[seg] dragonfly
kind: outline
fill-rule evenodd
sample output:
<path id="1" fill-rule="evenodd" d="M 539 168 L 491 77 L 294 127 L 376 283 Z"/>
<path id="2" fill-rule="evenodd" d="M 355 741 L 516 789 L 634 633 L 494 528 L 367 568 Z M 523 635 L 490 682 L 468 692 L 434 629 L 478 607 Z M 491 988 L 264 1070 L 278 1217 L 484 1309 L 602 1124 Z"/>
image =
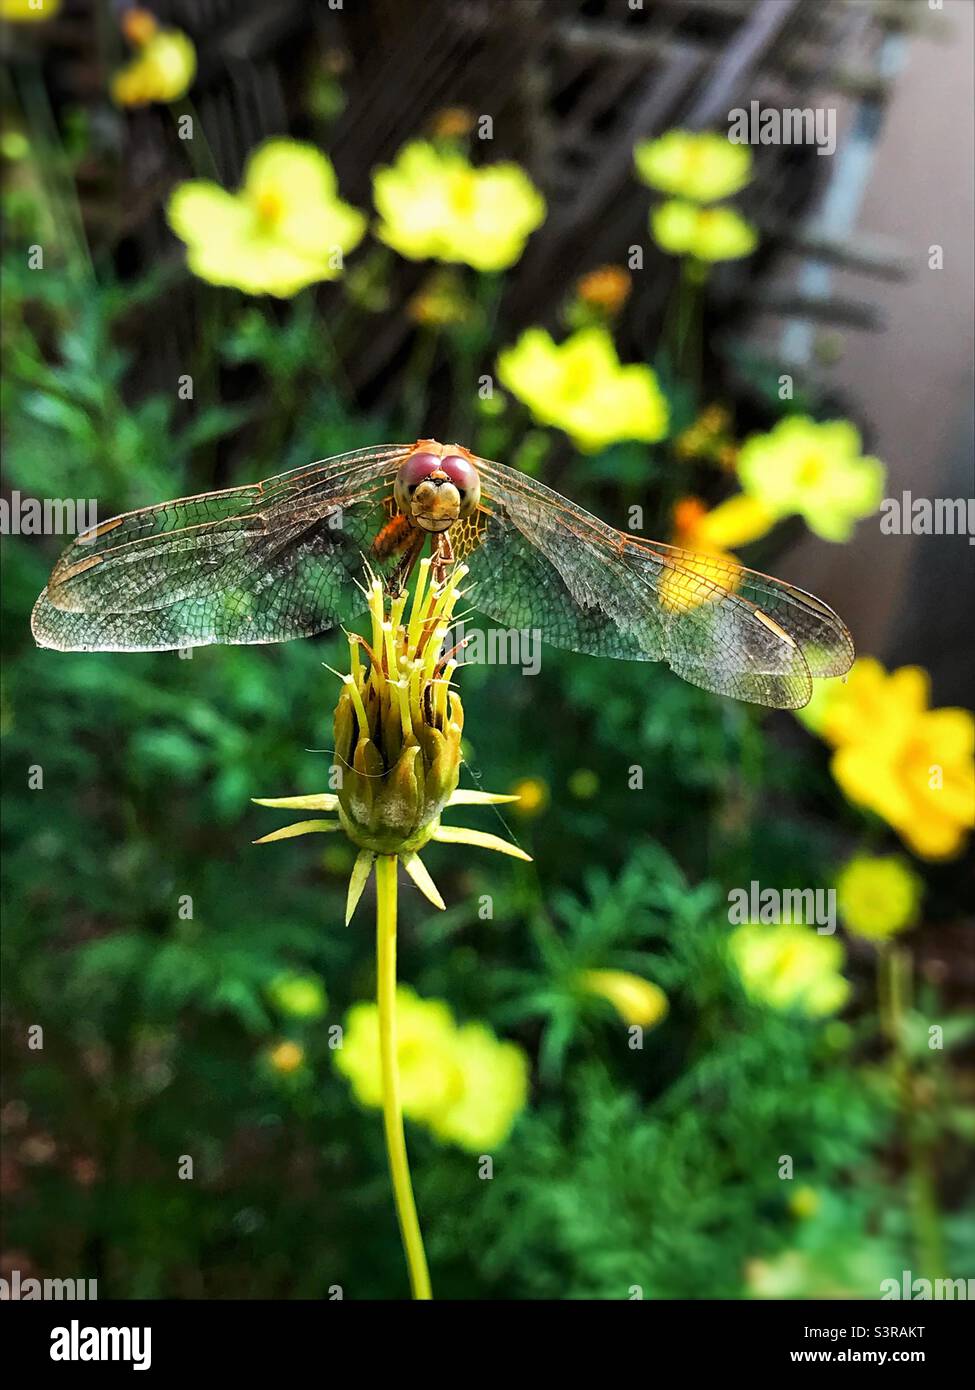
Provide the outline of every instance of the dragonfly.
<path id="1" fill-rule="evenodd" d="M 851 634 L 836 613 L 816 596 L 720 555 L 698 553 L 617 530 L 531 476 L 474 454 L 462 445 L 423 440 L 349 451 L 253 484 L 217 490 L 135 510 L 103 522 L 75 538 L 58 561 L 32 612 L 32 630 L 38 645 L 64 651 L 153 651 L 211 644 L 272 643 L 318 634 L 352 623 L 366 608 L 362 579 L 366 565 L 397 593 L 428 543 L 436 577 L 462 562 L 468 569 L 473 604 L 504 629 L 530 630 L 556 647 L 601 657 L 665 662 L 680 678 L 712 692 L 769 707 L 800 708 L 812 697 L 813 678 L 843 676 L 855 659 Z"/>

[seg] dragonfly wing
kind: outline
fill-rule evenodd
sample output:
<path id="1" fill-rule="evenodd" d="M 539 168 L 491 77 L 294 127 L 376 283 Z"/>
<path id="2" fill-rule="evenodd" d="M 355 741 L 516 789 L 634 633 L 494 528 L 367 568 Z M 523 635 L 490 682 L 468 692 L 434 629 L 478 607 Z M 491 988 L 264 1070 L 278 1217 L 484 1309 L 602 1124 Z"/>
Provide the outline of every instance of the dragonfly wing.
<path id="1" fill-rule="evenodd" d="M 385 518 L 384 503 L 404 447 L 388 446 L 380 450 L 356 451 L 255 484 L 144 508 L 101 524 L 68 546 L 35 606 L 31 624 L 38 644 L 64 650 L 156 650 L 216 643 L 266 643 L 319 633 L 354 617 L 365 605 L 357 584 L 373 539 Z"/>
<path id="2" fill-rule="evenodd" d="M 621 534 L 536 481 L 495 463 L 478 459 L 484 512 L 460 549 L 472 571 L 474 604 L 504 626 L 533 628 L 554 645 L 602 656 L 665 661 L 683 678 L 706 689 L 773 707 L 797 708 L 809 702 L 813 675 L 842 675 L 853 662 L 853 644 L 847 629 L 827 605 L 800 590 L 723 558 L 695 553 Z"/>

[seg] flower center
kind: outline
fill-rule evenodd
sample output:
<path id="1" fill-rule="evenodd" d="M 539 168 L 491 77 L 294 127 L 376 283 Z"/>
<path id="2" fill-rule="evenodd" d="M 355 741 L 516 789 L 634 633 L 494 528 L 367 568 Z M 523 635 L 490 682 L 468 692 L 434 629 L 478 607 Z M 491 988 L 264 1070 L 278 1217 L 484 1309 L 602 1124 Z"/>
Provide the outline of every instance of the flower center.
<path id="1" fill-rule="evenodd" d="M 449 200 L 452 211 L 460 217 L 468 217 L 472 215 L 475 207 L 476 181 L 476 174 L 471 170 L 462 172 L 453 180 L 450 191 Z"/>
<path id="2" fill-rule="evenodd" d="M 824 461 L 821 455 L 811 454 L 805 458 L 801 464 L 797 474 L 797 480 L 800 486 L 813 487 L 821 481 L 824 473 Z"/>
<path id="3" fill-rule="evenodd" d="M 273 189 L 266 189 L 256 197 L 256 210 L 259 221 L 268 229 L 272 228 L 280 222 L 283 216 L 285 208 L 284 200 L 279 192 Z"/>

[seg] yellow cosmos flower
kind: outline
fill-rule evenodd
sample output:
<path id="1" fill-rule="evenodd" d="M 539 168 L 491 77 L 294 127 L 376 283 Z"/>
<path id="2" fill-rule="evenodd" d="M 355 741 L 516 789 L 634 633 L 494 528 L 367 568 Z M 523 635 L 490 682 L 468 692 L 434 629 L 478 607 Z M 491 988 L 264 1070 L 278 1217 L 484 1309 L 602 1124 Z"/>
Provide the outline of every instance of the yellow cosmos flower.
<path id="1" fill-rule="evenodd" d="M 62 7 L 62 0 L 0 0 L 0 20 L 16 23 L 38 22 L 54 18 Z"/>
<path id="2" fill-rule="evenodd" d="M 625 1023 L 632 1026 L 651 1027 L 661 1022 L 668 1012 L 668 1001 L 664 992 L 655 984 L 626 971 L 610 969 L 593 969 L 580 972 L 578 979 L 579 986 L 586 992 L 602 998 L 611 1004 Z"/>
<path id="3" fill-rule="evenodd" d="M 677 503 L 674 513 L 674 543 L 680 547 L 700 553 L 701 559 L 691 558 L 684 561 L 684 569 L 701 577 L 702 583 L 695 588 L 683 572 L 666 571 L 659 582 L 659 594 L 662 605 L 670 612 L 687 612 L 720 596 L 714 587 L 717 583 L 723 593 L 734 592 L 738 586 L 737 560 L 729 551 L 730 547 L 745 544 L 767 533 L 775 519 L 761 503 L 743 494 L 737 494 L 709 510 L 699 498 L 685 497 Z"/>
<path id="4" fill-rule="evenodd" d="M 692 132 L 677 129 L 669 132 L 657 139 L 641 142 L 634 149 L 634 159 L 638 175 L 646 183 L 662 192 L 700 203 L 717 201 L 737 192 L 750 181 L 752 169 L 751 151 L 747 146 L 733 144 L 724 136 L 711 132 Z"/>
<path id="5" fill-rule="evenodd" d="M 283 1041 L 269 1050 L 267 1054 L 267 1059 L 273 1070 L 283 1075 L 289 1075 L 294 1073 L 302 1067 L 305 1057 L 304 1050 L 296 1043 L 292 1041 Z"/>
<path id="6" fill-rule="evenodd" d="M 619 313 L 629 297 L 632 289 L 632 278 L 629 272 L 621 266 L 609 264 L 595 268 L 581 276 L 576 285 L 576 295 L 583 304 L 610 317 Z"/>
<path id="7" fill-rule="evenodd" d="M 180 30 L 157 28 L 154 19 L 143 11 L 148 22 L 144 42 L 140 38 L 138 51 L 129 63 L 113 76 L 110 87 L 112 99 L 118 106 L 133 107 L 175 101 L 186 95 L 195 77 L 197 66 L 196 50 L 190 38 Z M 129 33 L 135 35 L 139 31 L 133 28 Z"/>
<path id="8" fill-rule="evenodd" d="M 288 139 L 274 139 L 263 144 L 249 157 L 241 190 L 236 195 L 204 179 L 180 184 L 171 195 L 166 213 L 171 227 L 188 245 L 188 265 L 197 276 L 213 284 L 234 286 L 248 293 L 290 297 L 309 284 L 337 278 L 342 273 L 344 256 L 360 242 L 367 222 L 363 214 L 339 199 L 332 163 L 315 147 Z"/>
<path id="9" fill-rule="evenodd" d="M 457 149 L 415 140 L 401 149 L 393 165 L 378 167 L 373 173 L 373 198 L 381 219 L 376 235 L 405 258 L 467 264 L 482 272 L 507 269 L 521 257 L 528 237 L 545 219 L 546 202 L 523 169 L 511 162 L 474 168 Z"/>
<path id="10" fill-rule="evenodd" d="M 668 200 L 652 211 L 650 217 L 650 228 L 655 241 L 662 250 L 672 255 L 689 255 L 699 261 L 708 263 L 742 258 L 751 254 L 756 249 L 758 238 L 755 228 L 733 209 L 728 207 L 702 207 L 686 201 Z"/>
<path id="11" fill-rule="evenodd" d="M 499 1041 L 485 1024 L 473 1023 L 458 1028 L 445 1002 L 420 998 L 408 986 L 398 986 L 396 1007 L 398 1056 L 403 1113 L 426 1126 L 439 1138 L 475 1152 L 504 1143 L 527 1098 L 528 1068 L 525 1053 L 513 1043 Z M 382 1103 L 378 1011 L 374 1003 L 359 1003 L 348 1011 L 342 1048 L 336 1051 L 336 1067 L 351 1083 L 355 1096 L 363 1106 L 379 1107 Z"/>
<path id="12" fill-rule="evenodd" d="M 894 856 L 881 857 L 857 856 L 844 866 L 836 880 L 837 903 L 846 928 L 856 935 L 873 940 L 884 940 L 913 925 L 917 918 L 923 887 L 921 880 L 904 861 Z"/>
<path id="13" fill-rule="evenodd" d="M 844 541 L 850 538 L 855 522 L 875 512 L 882 500 L 886 475 L 884 465 L 875 457 L 861 455 L 861 441 L 857 429 L 848 421 L 819 422 L 798 414 L 782 420 L 768 433 L 751 436 L 742 446 L 738 460 L 738 472 L 743 488 L 778 516 L 799 513 L 813 532 L 830 541 Z"/>
<path id="14" fill-rule="evenodd" d="M 729 939 L 730 952 L 747 994 L 754 1000 L 780 1011 L 797 1011 L 814 1018 L 831 1014 L 843 1006 L 849 995 L 849 982 L 840 974 L 845 957 L 842 945 L 835 937 L 820 935 L 808 927 L 796 924 L 767 925 L 747 923 L 735 929 Z"/>
<path id="15" fill-rule="evenodd" d="M 857 660 L 845 684 L 835 682 L 813 702 L 812 712 L 802 721 L 836 749 L 830 766 L 835 780 L 850 800 L 875 812 L 894 828 L 909 847 L 923 859 L 944 859 L 958 853 L 975 822 L 975 716 L 961 708 L 930 709 L 930 679 L 921 667 L 905 667 L 888 674 L 880 663 L 870 657 Z"/>
<path id="16" fill-rule="evenodd" d="M 295 1018 L 308 1020 L 320 1018 L 327 1010 L 327 997 L 321 981 L 317 976 L 286 973 L 275 978 L 268 987 L 268 996 L 273 1005 L 283 1013 Z"/>
<path id="17" fill-rule="evenodd" d="M 621 365 L 611 335 L 599 326 L 579 330 L 558 346 L 544 329 L 534 328 L 524 331 L 516 343 L 498 356 L 498 375 L 503 385 L 529 406 L 537 421 L 563 429 L 580 449 L 593 452 L 619 440 L 660 441 L 667 433 L 669 408 L 652 369 L 642 364 Z"/>
<path id="18" fill-rule="evenodd" d="M 537 778 L 526 778 L 517 782 L 511 789 L 511 795 L 516 799 L 513 805 L 514 813 L 524 818 L 532 818 L 542 813 L 547 809 L 550 798 L 548 785 L 544 780 Z"/>

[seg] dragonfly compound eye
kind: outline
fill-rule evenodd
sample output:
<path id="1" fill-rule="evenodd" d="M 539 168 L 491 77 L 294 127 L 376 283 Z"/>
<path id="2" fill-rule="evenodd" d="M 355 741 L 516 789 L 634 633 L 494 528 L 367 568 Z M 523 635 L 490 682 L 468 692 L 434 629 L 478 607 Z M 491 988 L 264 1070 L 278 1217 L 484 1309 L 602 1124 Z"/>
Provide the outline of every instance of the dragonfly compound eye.
<path id="1" fill-rule="evenodd" d="M 457 489 L 460 499 L 460 518 L 466 517 L 476 508 L 480 497 L 480 483 L 476 468 L 466 459 L 458 455 L 448 455 L 440 461 L 440 467 Z"/>

